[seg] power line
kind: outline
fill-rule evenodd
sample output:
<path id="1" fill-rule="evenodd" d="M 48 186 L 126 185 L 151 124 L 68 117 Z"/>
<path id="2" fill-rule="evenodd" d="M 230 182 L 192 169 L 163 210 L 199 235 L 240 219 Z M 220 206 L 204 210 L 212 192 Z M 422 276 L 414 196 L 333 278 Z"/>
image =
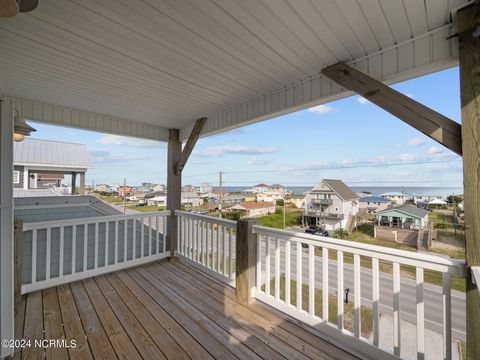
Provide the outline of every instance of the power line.
<path id="1" fill-rule="evenodd" d="M 438 161 L 429 161 L 407 162 L 398 163 L 382 164 L 365 164 L 338 166 L 311 168 L 283 169 L 259 170 L 242 170 L 224 171 L 223 174 L 229 174 L 252 173 L 268 173 L 287 172 L 310 171 L 338 170 L 339 169 L 363 168 L 380 167 L 389 167 L 396 166 L 415 165 L 427 164 L 440 163 L 444 163 L 451 162 L 451 160 L 442 160 Z"/>

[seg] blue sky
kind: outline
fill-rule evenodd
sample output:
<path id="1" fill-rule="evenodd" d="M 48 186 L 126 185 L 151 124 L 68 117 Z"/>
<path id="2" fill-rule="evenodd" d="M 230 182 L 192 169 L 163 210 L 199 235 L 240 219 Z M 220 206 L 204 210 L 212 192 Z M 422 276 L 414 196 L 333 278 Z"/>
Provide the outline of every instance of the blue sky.
<path id="1" fill-rule="evenodd" d="M 352 185 L 444 186 L 462 187 L 462 159 L 445 148 L 381 109 L 357 96 L 345 99 L 276 118 L 221 134 L 201 139 L 198 143 L 183 173 L 183 183 L 199 184 L 205 182 L 218 183 L 218 171 L 223 171 L 226 185 L 252 185 L 259 182 L 282 183 L 292 186 L 312 185 L 324 178 L 339 178 Z M 39 124 L 34 124 L 38 131 L 32 137 L 87 144 L 95 167 L 87 173 L 87 182 L 118 184 L 126 177 L 128 183 L 134 185 L 143 182 L 166 183 L 166 144 L 148 141 Z M 398 84 L 394 88 L 460 123 L 460 108 L 458 68 L 454 68 Z"/>

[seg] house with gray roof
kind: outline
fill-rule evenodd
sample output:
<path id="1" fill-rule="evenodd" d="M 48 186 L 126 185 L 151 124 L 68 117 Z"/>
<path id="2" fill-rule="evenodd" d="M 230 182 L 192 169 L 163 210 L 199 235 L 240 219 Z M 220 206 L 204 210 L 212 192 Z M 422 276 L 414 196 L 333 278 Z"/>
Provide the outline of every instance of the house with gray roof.
<path id="1" fill-rule="evenodd" d="M 14 197 L 33 196 L 37 193 L 42 194 L 38 196 L 45 196 L 45 191 L 47 190 L 53 193 L 53 189 L 61 186 L 65 175 L 71 175 L 71 193 L 76 195 L 77 191 L 76 180 L 78 175 L 80 182 L 78 190 L 79 194 L 84 194 L 85 190 L 85 175 L 88 169 L 92 168 L 91 158 L 85 145 L 47 140 L 28 138 L 21 142 L 15 142 L 13 150 L 14 164 L 13 183 L 14 181 Z"/>
<path id="2" fill-rule="evenodd" d="M 424 228 L 428 225 L 428 217 L 429 211 L 425 209 L 409 204 L 399 206 L 390 208 L 384 210 L 378 211 L 375 214 L 377 222 L 380 225 L 414 229 L 418 230 Z"/>
<path id="3" fill-rule="evenodd" d="M 312 189 L 306 193 L 305 202 L 305 209 L 303 219 L 303 226 L 309 226 L 314 225 L 322 228 L 328 231 L 334 231 L 340 228 L 350 230 L 353 226 L 355 217 L 359 210 L 358 197 L 343 181 L 334 179 L 324 179 Z"/>

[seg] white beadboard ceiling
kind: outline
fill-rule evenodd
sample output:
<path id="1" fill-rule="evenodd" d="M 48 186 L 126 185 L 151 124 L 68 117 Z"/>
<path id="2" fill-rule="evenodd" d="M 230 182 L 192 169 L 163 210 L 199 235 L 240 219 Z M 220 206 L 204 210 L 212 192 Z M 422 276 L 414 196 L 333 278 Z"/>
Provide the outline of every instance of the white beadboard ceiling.
<path id="1" fill-rule="evenodd" d="M 457 61 L 456 39 L 446 39 L 454 33 L 451 12 L 468 1 L 464 0 L 98 0 L 40 0 L 40 5 L 34 12 L 0 20 L 0 87 L 15 103 L 25 117 L 35 120 L 107 132 L 166 141 L 168 128 L 180 128 L 182 140 L 187 137 L 195 120 L 204 116 L 209 117 L 202 135 L 208 135 L 336 99 L 350 94 L 318 73 L 325 67 L 344 60 L 388 84 L 456 65 Z"/>

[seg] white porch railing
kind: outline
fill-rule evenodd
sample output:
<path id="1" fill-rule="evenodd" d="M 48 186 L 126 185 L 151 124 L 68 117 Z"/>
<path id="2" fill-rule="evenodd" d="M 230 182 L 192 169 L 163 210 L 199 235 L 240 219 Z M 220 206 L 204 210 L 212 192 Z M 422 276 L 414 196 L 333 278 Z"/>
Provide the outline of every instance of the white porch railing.
<path id="1" fill-rule="evenodd" d="M 425 355 L 425 323 L 424 278 L 425 271 L 439 273 L 443 280 L 442 293 L 440 299 L 442 306 L 444 358 L 451 359 L 452 352 L 451 276 L 465 277 L 465 262 L 428 254 L 407 251 L 275 229 L 254 225 L 253 230 L 257 237 L 257 260 L 255 297 L 311 325 L 319 326 L 330 335 L 344 340 L 350 338 L 354 348 L 359 346 L 367 353 L 373 354 L 380 345 L 380 292 L 381 288 L 380 276 L 388 266 L 391 273 L 391 302 L 393 310 L 393 349 L 389 350 L 396 356 L 402 355 L 401 340 L 402 327 L 400 312 L 401 284 L 401 269 L 408 267 L 415 273 L 416 278 L 414 286 L 416 299 L 416 343 L 417 357 L 422 360 Z M 365 302 L 361 297 L 364 293 L 361 277 L 364 277 L 365 261 L 371 266 L 369 281 L 371 281 L 371 304 L 373 328 L 372 341 L 362 337 L 362 306 Z M 344 282 L 346 257 L 353 262 L 353 286 L 353 323 L 350 330 L 346 329 L 344 308 L 345 302 Z M 336 323 L 332 323 L 329 318 L 329 302 L 336 305 Z M 329 272 L 332 265 L 336 271 L 335 284 L 329 284 Z M 319 293 L 316 289 L 321 290 L 321 309 L 316 309 L 316 297 Z M 309 295 L 302 299 L 302 294 L 307 290 Z M 308 263 L 305 275 L 304 262 Z M 295 289 L 291 289 L 291 283 L 295 283 Z M 293 296 L 297 300 L 292 303 Z"/>
<path id="2" fill-rule="evenodd" d="M 166 249 L 166 235 L 168 210 L 161 212 L 118 215 L 58 221 L 23 223 L 22 262 L 22 294 L 27 293 L 105 273 L 153 261 L 167 257 L 169 253 Z"/>
<path id="3" fill-rule="evenodd" d="M 233 280 L 235 276 L 235 240 L 236 222 L 228 220 L 199 215 L 181 211 L 175 211 L 178 218 L 178 244 L 177 253 L 185 258 L 229 279 Z"/>

